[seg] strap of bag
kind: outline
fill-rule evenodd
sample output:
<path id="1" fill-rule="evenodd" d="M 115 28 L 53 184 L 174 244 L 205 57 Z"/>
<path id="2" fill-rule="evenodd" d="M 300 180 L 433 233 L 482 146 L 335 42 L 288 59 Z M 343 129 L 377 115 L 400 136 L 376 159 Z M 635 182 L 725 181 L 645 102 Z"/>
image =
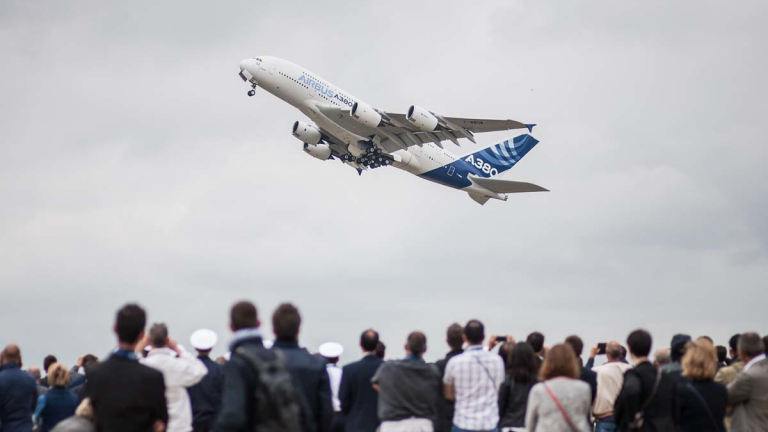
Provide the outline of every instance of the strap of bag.
<path id="1" fill-rule="evenodd" d="M 473 356 L 473 357 L 483 369 L 485 372 L 487 376 L 494 386 L 494 388 L 497 388 L 496 382 L 491 375 L 489 371 L 482 362 L 477 356 Z"/>
<path id="2" fill-rule="evenodd" d="M 707 412 L 709 418 L 712 423 L 714 430 L 719 430 L 719 427 L 707 403 L 695 387 L 693 387 L 691 383 L 687 381 L 686 385 L 693 393 L 699 401 L 705 408 Z"/>
<path id="3" fill-rule="evenodd" d="M 657 375 L 655 380 L 654 385 L 650 394 L 642 406 L 641 411 L 645 411 L 650 405 L 655 397 L 656 394 L 659 387 L 662 376 L 662 368 L 658 366 L 657 371 Z"/>
<path id="4" fill-rule="evenodd" d="M 556 405 L 558 409 L 561 413 L 564 419 L 573 432 L 578 432 L 578 430 L 566 412 L 557 398 L 549 387 L 546 382 L 543 385 L 550 397 Z"/>

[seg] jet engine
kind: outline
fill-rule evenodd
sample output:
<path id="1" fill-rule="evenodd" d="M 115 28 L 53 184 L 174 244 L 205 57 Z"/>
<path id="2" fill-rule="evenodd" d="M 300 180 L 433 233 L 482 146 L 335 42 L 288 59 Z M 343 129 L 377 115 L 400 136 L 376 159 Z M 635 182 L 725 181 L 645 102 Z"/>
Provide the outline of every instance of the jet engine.
<path id="1" fill-rule="evenodd" d="M 320 143 L 322 139 L 322 135 L 320 131 L 313 126 L 308 124 L 301 121 L 296 121 L 293 126 L 292 131 L 292 135 L 299 139 L 305 143 L 314 145 Z"/>
<path id="2" fill-rule="evenodd" d="M 365 104 L 355 102 L 351 109 L 350 114 L 354 120 L 366 126 L 376 128 L 382 123 L 382 116 L 371 107 Z"/>
<path id="3" fill-rule="evenodd" d="M 322 144 L 315 145 L 304 143 L 304 152 L 318 159 L 322 160 L 326 160 L 330 158 L 331 154 L 331 149 L 328 145 Z"/>
<path id="4" fill-rule="evenodd" d="M 440 129 L 439 128 L 438 119 L 431 113 L 425 109 L 415 105 L 412 105 L 408 110 L 406 117 L 406 119 L 419 129 L 425 132 L 432 132 Z"/>

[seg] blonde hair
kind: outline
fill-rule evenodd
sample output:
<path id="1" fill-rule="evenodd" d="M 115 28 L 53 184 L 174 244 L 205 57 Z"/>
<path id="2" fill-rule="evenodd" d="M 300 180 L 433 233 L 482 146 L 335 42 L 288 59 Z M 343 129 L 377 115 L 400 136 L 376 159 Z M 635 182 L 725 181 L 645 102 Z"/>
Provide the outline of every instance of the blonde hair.
<path id="1" fill-rule="evenodd" d="M 61 386 L 66 387 L 69 383 L 69 372 L 64 364 L 58 363 L 54 363 L 49 367 L 47 372 L 48 376 L 49 385 L 52 387 L 56 387 Z"/>
<path id="2" fill-rule="evenodd" d="M 713 345 L 707 340 L 702 340 L 701 338 L 693 342 L 689 342 L 686 347 L 685 353 L 682 359 L 682 376 L 694 380 L 703 380 L 712 379 L 715 375 L 717 371 L 717 352 Z"/>

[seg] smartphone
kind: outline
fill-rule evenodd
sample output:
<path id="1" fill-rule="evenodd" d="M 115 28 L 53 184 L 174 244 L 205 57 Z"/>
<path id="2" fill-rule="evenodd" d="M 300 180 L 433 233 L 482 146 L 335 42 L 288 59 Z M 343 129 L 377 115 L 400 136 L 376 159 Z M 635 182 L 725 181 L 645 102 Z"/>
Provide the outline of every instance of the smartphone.
<path id="1" fill-rule="evenodd" d="M 501 343 L 502 342 L 507 342 L 507 337 L 505 336 L 497 336 L 496 341 Z"/>
<path id="2" fill-rule="evenodd" d="M 598 347 L 597 354 L 599 355 L 603 355 L 606 353 L 606 349 L 607 343 L 598 343 Z"/>

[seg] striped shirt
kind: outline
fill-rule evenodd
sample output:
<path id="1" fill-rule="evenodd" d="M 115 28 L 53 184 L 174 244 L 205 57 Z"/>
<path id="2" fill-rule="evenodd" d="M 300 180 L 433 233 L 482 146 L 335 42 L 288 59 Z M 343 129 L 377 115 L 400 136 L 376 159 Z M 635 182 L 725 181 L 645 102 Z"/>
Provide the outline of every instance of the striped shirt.
<path id="1" fill-rule="evenodd" d="M 483 350 L 481 345 L 467 347 L 463 354 L 454 357 L 447 363 L 444 378 L 445 385 L 452 385 L 455 391 L 455 408 L 453 422 L 458 428 L 476 431 L 484 431 L 496 429 L 499 420 L 498 405 L 498 397 L 499 389 L 504 380 L 504 367 L 501 357 L 496 354 Z"/>

